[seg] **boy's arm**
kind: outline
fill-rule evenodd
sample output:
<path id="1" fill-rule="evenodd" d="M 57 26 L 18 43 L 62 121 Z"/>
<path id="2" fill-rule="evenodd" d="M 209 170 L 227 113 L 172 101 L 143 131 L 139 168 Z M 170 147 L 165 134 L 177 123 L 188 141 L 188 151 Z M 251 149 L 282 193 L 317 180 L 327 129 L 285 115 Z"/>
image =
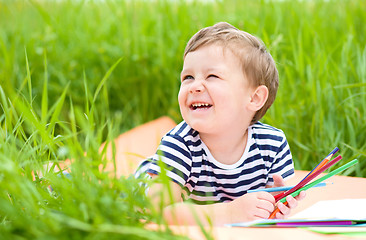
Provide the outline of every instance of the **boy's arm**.
<path id="1" fill-rule="evenodd" d="M 270 194 L 266 192 L 259 192 L 246 194 L 228 203 L 218 203 L 207 205 L 199 205 L 186 202 L 182 202 L 181 197 L 182 188 L 177 184 L 171 181 L 170 186 L 170 194 L 166 185 L 156 183 L 150 187 L 148 194 L 155 208 L 163 207 L 163 218 L 170 224 L 189 225 L 193 225 L 199 222 L 205 225 L 222 225 L 226 224 L 246 221 L 250 221 L 263 218 L 268 218 L 270 214 L 274 209 L 274 197 Z"/>

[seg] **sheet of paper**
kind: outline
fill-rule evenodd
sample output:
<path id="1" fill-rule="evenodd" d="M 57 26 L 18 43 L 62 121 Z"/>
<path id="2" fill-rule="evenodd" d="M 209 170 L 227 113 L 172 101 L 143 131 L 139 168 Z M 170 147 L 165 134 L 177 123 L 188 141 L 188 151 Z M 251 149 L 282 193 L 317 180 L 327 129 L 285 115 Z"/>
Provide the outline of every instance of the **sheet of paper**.
<path id="1" fill-rule="evenodd" d="M 247 227 L 274 226 L 278 223 L 291 223 L 304 222 L 308 221 L 310 223 L 318 220 L 325 221 L 350 220 L 364 220 L 360 222 L 366 221 L 366 199 L 345 199 L 341 200 L 334 200 L 320 201 L 308 208 L 303 211 L 298 213 L 287 219 L 263 219 L 250 222 L 244 222 L 232 224 L 226 226 L 239 227 Z M 364 227 L 366 225 L 361 225 Z"/>
<path id="2" fill-rule="evenodd" d="M 339 226 L 346 227 L 350 227 L 359 226 L 366 227 L 366 220 L 359 220 L 357 225 L 353 225 L 356 223 L 351 219 L 317 219 L 319 220 L 311 219 L 262 219 L 249 222 L 243 222 L 225 225 L 231 227 L 311 227 L 309 226 L 316 227 L 326 227 L 330 226 L 335 227 Z"/>
<path id="3" fill-rule="evenodd" d="M 296 214 L 288 219 L 345 219 L 362 220 L 366 220 L 366 199 L 344 199 L 342 200 L 334 200 L 320 201 L 308 208 L 303 211 Z"/>
<path id="4" fill-rule="evenodd" d="M 310 227 L 305 229 L 326 234 L 345 233 L 362 233 L 366 234 L 366 227 L 312 227 L 310 229 Z"/>
<path id="5" fill-rule="evenodd" d="M 340 234 L 348 236 L 357 237 L 366 237 L 366 226 L 364 225 L 360 226 L 362 227 L 314 227 L 304 228 L 304 229 L 319 233 L 324 234 Z"/>

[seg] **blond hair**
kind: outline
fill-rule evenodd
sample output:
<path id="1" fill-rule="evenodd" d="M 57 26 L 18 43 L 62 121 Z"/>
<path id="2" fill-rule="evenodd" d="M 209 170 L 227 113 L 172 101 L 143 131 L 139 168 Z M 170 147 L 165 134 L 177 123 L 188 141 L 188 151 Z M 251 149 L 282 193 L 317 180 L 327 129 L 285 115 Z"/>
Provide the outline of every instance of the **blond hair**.
<path id="1" fill-rule="evenodd" d="M 203 46 L 211 44 L 221 44 L 225 49 L 228 48 L 240 59 L 244 74 L 253 86 L 258 87 L 256 86 L 264 85 L 268 88 L 269 92 L 267 100 L 261 109 L 257 111 L 252 120 L 251 123 L 252 124 L 260 120 L 265 114 L 274 101 L 275 99 L 278 87 L 278 72 L 276 68 L 275 63 L 271 55 L 267 51 L 265 46 L 261 40 L 246 32 L 240 30 L 229 24 L 224 22 L 220 22 L 212 26 L 204 28 L 197 32 L 187 43 L 184 53 L 184 59 L 189 52 L 192 52 Z"/>

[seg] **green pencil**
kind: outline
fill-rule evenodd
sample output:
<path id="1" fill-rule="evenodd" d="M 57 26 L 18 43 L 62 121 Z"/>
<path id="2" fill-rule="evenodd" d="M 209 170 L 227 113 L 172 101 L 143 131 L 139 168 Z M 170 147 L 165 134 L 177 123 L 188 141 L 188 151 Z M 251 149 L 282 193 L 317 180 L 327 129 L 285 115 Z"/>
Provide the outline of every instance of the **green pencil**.
<path id="1" fill-rule="evenodd" d="M 340 167 L 315 181 L 299 189 L 291 194 L 290 195 L 294 197 L 296 196 L 302 191 L 308 190 L 310 188 L 333 176 L 346 169 L 358 163 L 358 161 L 356 158 L 348 163 Z M 283 198 L 278 201 L 281 201 L 283 204 L 286 200 L 286 197 Z"/>

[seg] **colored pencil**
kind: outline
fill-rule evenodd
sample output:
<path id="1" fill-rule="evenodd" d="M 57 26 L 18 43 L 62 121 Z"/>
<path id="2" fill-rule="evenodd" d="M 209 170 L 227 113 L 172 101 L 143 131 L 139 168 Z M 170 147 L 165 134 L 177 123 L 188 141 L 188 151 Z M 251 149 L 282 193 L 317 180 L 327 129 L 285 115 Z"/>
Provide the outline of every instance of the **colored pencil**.
<path id="1" fill-rule="evenodd" d="M 300 189 L 299 189 L 291 194 L 290 195 L 294 197 L 298 195 L 301 191 L 305 191 L 311 188 L 317 184 L 333 176 L 350 167 L 358 163 L 358 161 L 359 160 L 355 159 L 351 161 L 336 169 L 322 177 L 315 181 L 307 185 Z M 280 201 L 282 202 L 287 201 L 283 197 Z"/>
<path id="2" fill-rule="evenodd" d="M 340 148 L 336 147 L 314 168 L 299 182 L 298 186 L 306 179 L 315 172 L 319 170 L 321 168 L 326 164 L 328 163 L 328 162 L 332 157 L 335 153 L 339 151 L 339 149 Z M 272 213 L 269 218 L 274 218 L 275 214 L 280 211 L 279 210 L 278 208 L 273 212 Z M 284 194 L 283 192 L 281 196 L 280 194 L 277 195 L 276 194 L 275 199 L 277 203 L 279 197 L 282 196 L 285 196 L 285 192 Z M 288 203 L 287 201 L 286 201 L 284 203 L 287 207 Z M 294 190 L 296 187 L 295 185 Z M 277 197 L 277 199 L 276 200 L 276 195 Z"/>
<path id="3" fill-rule="evenodd" d="M 274 192 L 287 191 L 293 188 L 294 186 L 294 185 L 292 186 L 287 186 L 271 188 L 264 188 L 260 189 L 248 190 L 247 193 L 259 192 L 261 191 L 270 192 Z M 315 187 L 323 187 L 331 183 L 320 183 L 314 186 Z"/>
<path id="4" fill-rule="evenodd" d="M 333 220 L 335 221 L 330 220 L 328 221 L 312 221 L 296 222 L 298 221 L 292 222 L 280 222 L 275 224 L 276 226 L 283 227 L 300 227 L 319 226 L 343 226 L 348 225 L 346 226 L 353 225 L 354 223 L 354 222 L 350 220 L 339 220 L 341 221 Z"/>
<path id="5" fill-rule="evenodd" d="M 311 175 L 313 174 L 321 168 L 326 164 L 328 163 L 328 162 L 332 157 L 335 153 L 339 151 L 339 149 L 340 148 L 336 147 L 318 164 L 314 169 L 313 169 L 300 181 L 298 185 L 302 185 L 300 184 Z M 278 199 L 281 196 L 275 196 L 276 200 L 277 203 Z M 285 194 L 284 192 L 282 196 L 286 195 Z M 296 186 L 294 188 L 298 187 L 300 186 Z M 306 184 L 305 182 L 304 186 Z M 294 190 L 295 192 L 295 189 Z"/>
<path id="6" fill-rule="evenodd" d="M 298 195 L 301 191 L 305 191 L 314 186 L 331 177 L 348 168 L 358 163 L 358 160 L 356 158 L 348 163 L 340 167 L 324 176 L 317 180 L 305 186 L 290 194 L 290 195 L 294 197 Z M 273 219 L 275 216 L 279 211 L 279 210 L 277 207 L 271 214 L 268 219 Z M 282 202 L 286 205 L 288 205 L 288 203 L 285 199 L 285 198 L 278 200 Z"/>
<path id="7" fill-rule="evenodd" d="M 334 154 L 340 150 L 338 149 L 340 148 L 336 147 L 319 163 L 309 174 L 307 174 L 300 182 L 307 178 L 308 176 L 312 174 L 326 164 L 326 163 L 330 161 Z"/>
<path id="8" fill-rule="evenodd" d="M 295 187 L 285 192 L 279 194 L 275 196 L 275 200 L 276 202 L 281 199 L 291 194 L 304 186 L 313 179 L 315 178 L 323 172 L 342 159 L 342 157 L 341 156 L 337 156 L 337 157 L 328 163 L 326 164 L 315 172 L 314 172 L 306 178 L 298 183 Z"/>

